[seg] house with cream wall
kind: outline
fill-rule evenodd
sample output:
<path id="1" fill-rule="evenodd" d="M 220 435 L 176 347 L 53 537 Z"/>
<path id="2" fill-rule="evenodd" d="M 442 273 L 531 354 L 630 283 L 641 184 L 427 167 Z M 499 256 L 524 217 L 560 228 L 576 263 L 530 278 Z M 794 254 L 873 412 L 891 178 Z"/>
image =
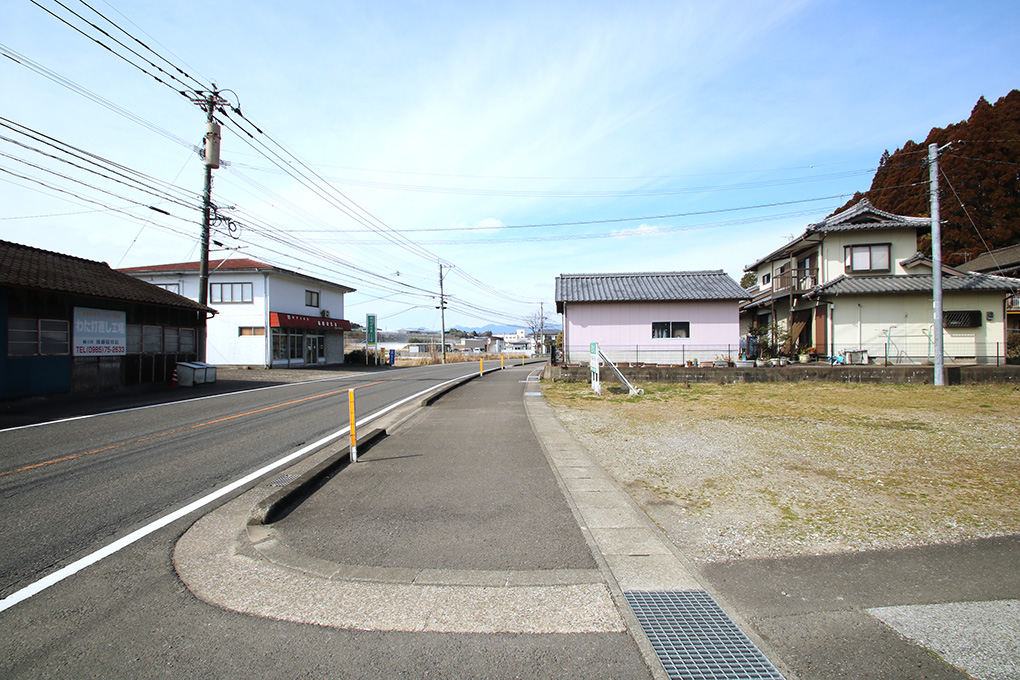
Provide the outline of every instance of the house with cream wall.
<path id="1" fill-rule="evenodd" d="M 292 367 L 344 363 L 344 332 L 351 330 L 351 323 L 344 318 L 344 295 L 355 289 L 253 260 L 240 258 L 210 261 L 208 303 L 218 314 L 207 322 L 206 362 L 219 365 L 250 365 L 272 367 Z M 192 299 L 199 298 L 199 262 L 125 268 L 120 271 Z"/>
<path id="2" fill-rule="evenodd" d="M 785 354 L 809 352 L 827 357 L 865 352 L 873 359 L 897 363 L 925 363 L 933 360 L 932 262 L 917 252 L 917 236 L 930 228 L 930 219 L 896 215 L 874 208 L 866 198 L 852 207 L 807 228 L 803 235 L 744 269 L 755 273 L 758 285 L 749 290 L 751 299 L 741 306 L 741 329 L 746 334 L 753 327 L 770 327 L 769 339 Z M 943 266 L 944 351 L 947 359 L 960 362 L 993 363 L 1005 353 L 1006 303 L 1019 282 L 1009 278 L 964 272 Z"/>

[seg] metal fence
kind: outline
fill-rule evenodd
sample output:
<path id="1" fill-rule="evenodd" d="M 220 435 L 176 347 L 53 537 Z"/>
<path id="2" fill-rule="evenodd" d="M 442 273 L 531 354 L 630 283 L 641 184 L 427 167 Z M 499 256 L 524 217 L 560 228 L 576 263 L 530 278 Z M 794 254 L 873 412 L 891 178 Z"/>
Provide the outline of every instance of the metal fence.
<path id="1" fill-rule="evenodd" d="M 688 362 L 702 364 L 718 361 L 735 361 L 741 357 L 741 348 L 739 344 L 725 345 L 685 345 L 680 347 L 664 348 L 660 346 L 622 345 L 604 345 L 600 343 L 599 347 L 606 358 L 616 364 L 686 365 Z M 572 345 L 567 348 L 565 362 L 589 364 L 590 356 L 590 345 Z"/>
<path id="2" fill-rule="evenodd" d="M 824 348 L 811 348 L 810 359 L 843 363 L 879 363 L 891 365 L 926 365 L 934 363 L 934 343 L 927 334 L 902 335 L 891 337 L 883 337 L 848 345 L 835 345 Z M 720 362 L 732 363 L 738 360 L 758 358 L 754 352 L 748 353 L 741 343 L 724 345 L 687 345 L 671 348 L 643 345 L 599 345 L 604 355 L 615 364 L 661 365 L 666 366 L 705 365 Z M 955 337 L 947 335 L 944 340 L 944 361 L 948 364 L 1002 365 L 1006 363 L 1006 342 L 981 342 L 972 337 Z M 572 345 L 566 348 L 565 362 L 575 364 L 588 364 L 590 357 L 589 345 Z M 789 356 L 796 361 L 796 355 Z"/>

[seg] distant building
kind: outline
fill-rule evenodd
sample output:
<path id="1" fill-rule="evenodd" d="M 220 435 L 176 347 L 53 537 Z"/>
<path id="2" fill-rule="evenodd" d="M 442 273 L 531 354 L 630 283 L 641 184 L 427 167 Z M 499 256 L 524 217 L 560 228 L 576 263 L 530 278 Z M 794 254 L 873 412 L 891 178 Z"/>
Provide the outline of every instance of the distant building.
<path id="1" fill-rule="evenodd" d="M 960 265 L 958 269 L 967 272 L 989 274 L 1015 278 L 1020 277 L 1020 243 L 988 252 Z M 1014 290 L 1007 302 L 1006 312 L 1007 322 L 1007 330 L 1013 332 L 1020 331 L 1020 292 Z"/>
<path id="2" fill-rule="evenodd" d="M 5 353 L 0 364 L 0 399 L 70 393 L 97 392 L 144 384 L 169 382 L 177 363 L 199 359 L 199 343 L 206 327 L 206 318 L 215 310 L 112 269 L 105 264 L 0 240 L 0 322 L 6 342 Z"/>
<path id="3" fill-rule="evenodd" d="M 249 259 L 210 260 L 208 303 L 219 313 L 209 322 L 206 361 L 214 364 L 289 367 L 342 363 L 344 359 L 344 332 L 352 330 L 350 322 L 344 319 L 344 295 L 355 289 Z M 199 261 L 125 268 L 122 272 L 193 299 L 199 299 Z"/>
<path id="4" fill-rule="evenodd" d="M 475 354 L 499 354 L 503 352 L 504 348 L 503 339 L 495 336 L 491 337 L 482 336 L 475 338 L 462 338 L 458 344 L 454 346 L 454 350 L 464 353 Z"/>

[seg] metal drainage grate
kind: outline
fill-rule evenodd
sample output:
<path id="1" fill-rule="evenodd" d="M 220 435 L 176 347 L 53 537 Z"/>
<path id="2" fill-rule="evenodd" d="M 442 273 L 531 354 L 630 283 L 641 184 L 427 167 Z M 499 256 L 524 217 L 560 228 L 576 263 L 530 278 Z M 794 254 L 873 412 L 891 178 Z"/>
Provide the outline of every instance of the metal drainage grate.
<path id="1" fill-rule="evenodd" d="M 267 487 L 281 487 L 286 485 L 300 476 L 296 474 L 283 474 L 265 483 Z"/>
<path id="2" fill-rule="evenodd" d="M 631 591 L 624 594 L 670 679 L 692 680 L 784 680 L 778 671 L 726 614 L 705 590 L 686 591 Z"/>

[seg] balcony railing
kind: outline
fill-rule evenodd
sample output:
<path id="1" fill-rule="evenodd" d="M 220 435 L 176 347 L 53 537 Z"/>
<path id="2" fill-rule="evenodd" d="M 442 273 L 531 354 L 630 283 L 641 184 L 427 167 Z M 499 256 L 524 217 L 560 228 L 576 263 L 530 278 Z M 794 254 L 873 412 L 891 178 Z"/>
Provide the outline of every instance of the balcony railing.
<path id="1" fill-rule="evenodd" d="M 799 268 L 784 271 L 777 274 L 773 280 L 772 289 L 774 293 L 806 293 L 819 283 L 818 278 L 818 268 Z"/>
<path id="2" fill-rule="evenodd" d="M 1007 311 L 1020 311 L 1020 294 L 1013 294 L 1007 301 Z"/>

